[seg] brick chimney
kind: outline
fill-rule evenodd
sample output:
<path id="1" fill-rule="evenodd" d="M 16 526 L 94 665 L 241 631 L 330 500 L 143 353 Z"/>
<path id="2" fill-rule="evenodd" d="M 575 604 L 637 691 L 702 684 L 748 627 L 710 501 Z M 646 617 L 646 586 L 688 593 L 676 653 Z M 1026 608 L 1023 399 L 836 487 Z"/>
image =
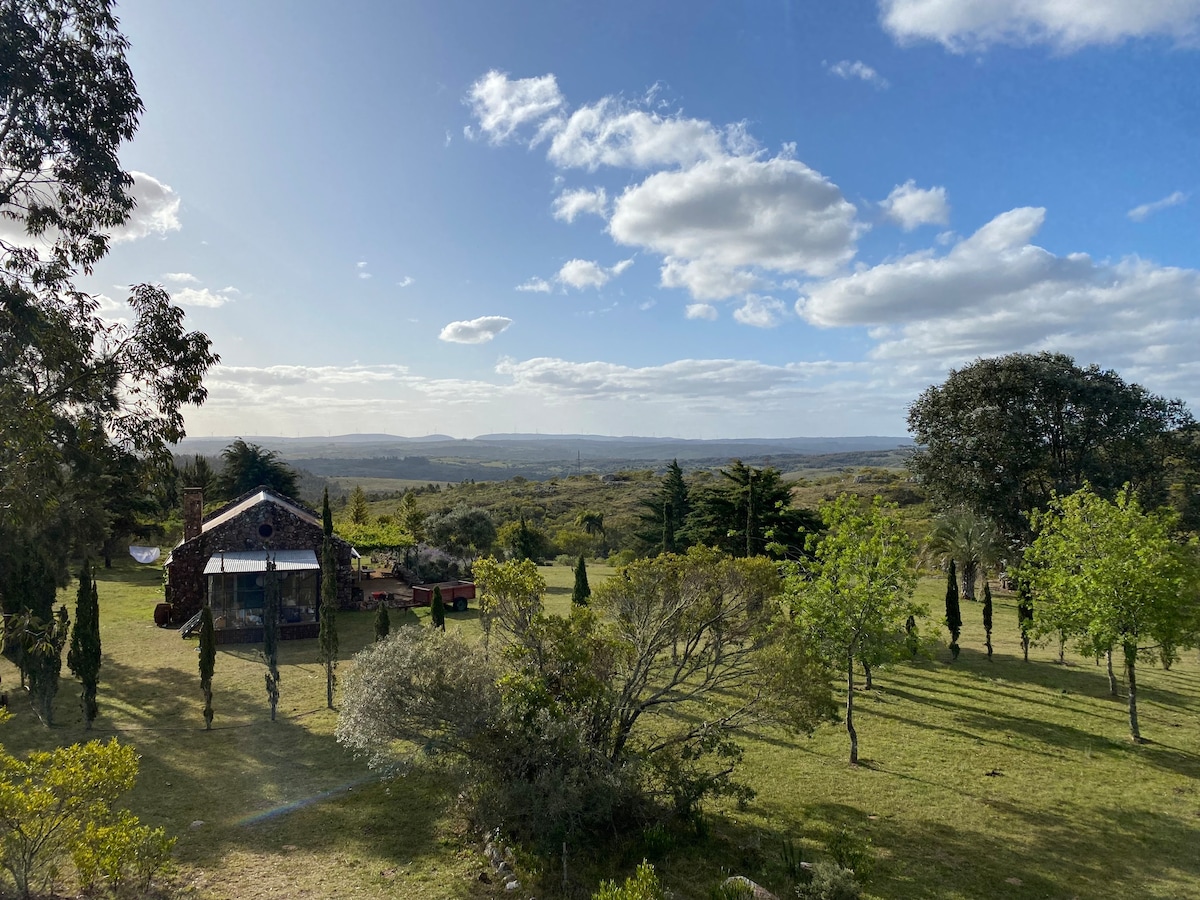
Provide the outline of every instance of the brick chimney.
<path id="1" fill-rule="evenodd" d="M 187 541 L 199 536 L 202 532 L 203 510 L 203 487 L 185 487 L 183 491 L 183 499 L 182 510 L 184 530 L 183 539 Z"/>

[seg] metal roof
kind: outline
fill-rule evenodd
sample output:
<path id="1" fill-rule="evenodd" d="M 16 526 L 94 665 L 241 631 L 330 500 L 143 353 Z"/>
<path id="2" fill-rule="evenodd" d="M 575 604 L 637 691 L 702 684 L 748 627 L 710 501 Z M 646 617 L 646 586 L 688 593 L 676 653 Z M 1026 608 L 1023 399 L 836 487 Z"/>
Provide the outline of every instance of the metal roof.
<path id="1" fill-rule="evenodd" d="M 266 572 L 267 568 L 267 558 L 268 552 L 276 564 L 276 571 L 294 571 L 319 570 L 320 566 L 313 550 L 277 550 L 271 551 L 257 550 L 255 551 L 217 551 L 208 561 L 204 570 L 204 575 Z"/>

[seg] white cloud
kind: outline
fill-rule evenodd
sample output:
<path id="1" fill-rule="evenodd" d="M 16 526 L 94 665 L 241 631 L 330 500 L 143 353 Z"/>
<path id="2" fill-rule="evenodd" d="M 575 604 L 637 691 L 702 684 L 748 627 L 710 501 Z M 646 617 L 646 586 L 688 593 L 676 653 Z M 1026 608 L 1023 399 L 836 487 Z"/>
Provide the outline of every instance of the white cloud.
<path id="1" fill-rule="evenodd" d="M 413 284 L 415 280 L 410 276 L 405 275 L 402 280 L 396 283 L 398 287 L 405 288 Z"/>
<path id="2" fill-rule="evenodd" d="M 1142 222 L 1150 216 L 1164 209 L 1183 204 L 1187 199 L 1187 195 L 1179 191 L 1176 191 L 1157 201 L 1140 205 L 1129 210 L 1127 214 L 1128 218 L 1136 222 Z"/>
<path id="3" fill-rule="evenodd" d="M 918 188 L 911 178 L 902 185 L 897 185 L 881 204 L 886 216 L 900 225 L 904 231 L 911 231 L 924 224 L 948 224 L 950 210 L 944 186 L 928 189 Z"/>
<path id="4" fill-rule="evenodd" d="M 799 161 L 783 156 L 764 160 L 751 157 L 731 157 L 702 162 L 687 170 L 660 172 L 624 192 L 616 202 L 609 230 L 619 243 L 646 247 L 667 256 L 728 268 L 754 266 L 785 272 L 804 272 L 816 275 L 828 275 L 853 256 L 860 228 L 854 208 L 835 185 Z"/>
<path id="5" fill-rule="evenodd" d="M 661 269 L 660 282 L 662 287 L 686 289 L 696 300 L 717 300 L 749 293 L 763 284 L 762 279 L 751 272 L 732 268 L 704 260 L 689 260 L 667 257 Z"/>
<path id="6" fill-rule="evenodd" d="M 356 263 L 357 275 L 359 279 L 369 279 L 373 276 L 367 270 L 368 263 L 365 261 L 360 261 Z"/>
<path id="7" fill-rule="evenodd" d="M 149 175 L 141 172 L 131 171 L 134 182 L 130 193 L 137 203 L 128 221 L 112 232 L 113 242 L 124 242 L 152 235 L 162 235 L 182 228 L 178 215 L 182 199 L 173 189 Z"/>
<path id="8" fill-rule="evenodd" d="M 517 286 L 516 290 L 525 292 L 548 293 L 553 289 L 551 283 L 542 278 L 534 277 L 522 284 Z"/>
<path id="9" fill-rule="evenodd" d="M 764 297 L 752 294 L 745 297 L 742 306 L 733 312 L 733 316 L 736 321 L 745 325 L 761 328 L 771 328 L 777 326 L 786 312 L 785 304 L 780 300 L 770 297 Z"/>
<path id="10" fill-rule="evenodd" d="M 631 106 L 619 98 L 606 97 L 594 104 L 577 109 L 556 130 L 548 152 L 549 161 L 560 167 L 594 170 L 602 166 L 642 169 L 666 166 L 684 166 L 725 155 L 728 140 L 744 132 L 722 131 L 707 121 L 678 116 L 664 116 Z"/>
<path id="11" fill-rule="evenodd" d="M 522 126 L 545 120 L 565 104 L 554 75 L 512 80 L 504 73 L 492 69 L 473 84 L 468 92 L 467 99 L 481 131 L 491 143 L 501 143 L 509 139 Z"/>
<path id="12" fill-rule="evenodd" d="M 824 326 L 869 326 L 876 345 L 871 357 L 900 371 L 927 373 L 931 378 L 980 356 L 1019 351 L 1057 350 L 1122 370 L 1127 377 L 1151 381 L 1160 390 L 1189 377 L 1195 390 L 1194 347 L 1200 339 L 1200 271 L 1160 266 L 1134 258 L 1115 263 L 1098 262 L 1081 253 L 1057 256 L 1031 242 L 1044 221 L 1044 210 L 1023 208 L 1003 213 L 940 256 L 928 250 L 812 286 L 796 305 L 796 312 L 813 324 Z"/>
<path id="13" fill-rule="evenodd" d="M 163 276 L 164 280 L 175 283 L 184 284 L 198 284 L 200 280 L 195 276 L 188 273 L 179 272 L 177 273 L 165 273 Z"/>
<path id="14" fill-rule="evenodd" d="M 171 295 L 174 302 L 182 306 L 217 308 L 223 306 L 232 299 L 231 294 L 237 293 L 236 289 L 227 288 L 217 293 L 207 288 L 196 288 L 186 287 Z"/>
<path id="15" fill-rule="evenodd" d="M 881 90 L 885 90 L 890 87 L 888 80 L 882 76 L 872 67 L 861 61 L 842 60 L 834 64 L 827 66 L 828 71 L 832 74 L 845 80 L 858 79 L 867 83 Z"/>
<path id="16" fill-rule="evenodd" d="M 570 223 L 574 221 L 577 215 L 586 213 L 604 217 L 607 213 L 607 194 L 603 187 L 592 190 L 584 189 L 569 190 L 562 193 L 555 199 L 553 206 L 553 215 L 556 219 Z"/>
<path id="17" fill-rule="evenodd" d="M 1135 38 L 1162 36 L 1184 43 L 1193 41 L 1200 32 L 1200 0 L 1021 0 L 879 0 L 883 25 L 898 41 L 934 40 L 955 53 L 981 49 L 997 44 L 1024 46 L 1044 43 L 1064 52 L 1088 45 L 1109 45 Z"/>
<path id="18" fill-rule="evenodd" d="M 609 281 L 611 276 L 607 270 L 594 261 L 578 259 L 572 259 L 563 265 L 556 277 L 557 281 L 564 285 L 578 290 L 601 287 Z"/>
<path id="19" fill-rule="evenodd" d="M 444 327 L 439 336 L 440 341 L 469 344 L 479 344 L 488 342 L 505 330 L 512 324 L 512 319 L 500 316 L 485 316 L 470 320 L 451 322 Z"/>
<path id="20" fill-rule="evenodd" d="M 685 306 L 685 317 L 689 319 L 714 321 L 718 318 L 719 314 L 717 310 L 713 305 L 705 303 L 692 303 Z"/>

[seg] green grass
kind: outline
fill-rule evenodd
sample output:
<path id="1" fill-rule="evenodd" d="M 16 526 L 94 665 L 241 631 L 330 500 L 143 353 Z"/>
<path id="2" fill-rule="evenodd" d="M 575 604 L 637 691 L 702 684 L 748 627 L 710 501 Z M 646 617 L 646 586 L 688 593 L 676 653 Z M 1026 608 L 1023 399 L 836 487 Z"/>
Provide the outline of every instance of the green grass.
<path id="1" fill-rule="evenodd" d="M 979 605 L 964 604 L 963 654 L 951 665 L 943 642 L 934 658 L 878 671 L 875 691 L 859 693 L 857 718 L 863 766 L 847 766 L 847 739 L 840 725 L 828 725 L 809 738 L 769 730 L 748 738 L 742 775 L 758 792 L 746 807 L 710 806 L 707 840 L 626 840 L 613 857 L 598 859 L 571 848 L 571 896 L 587 897 L 600 877 L 625 876 L 646 855 L 678 897 L 702 897 L 727 872 L 743 873 L 782 892 L 786 887 L 779 849 L 786 839 L 799 843 L 809 859 L 822 857 L 829 836 L 846 825 L 870 838 L 877 859 L 869 894 L 878 898 L 1200 897 L 1200 664 L 1193 650 L 1169 672 L 1146 665 L 1139 680 L 1144 746 L 1129 742 L 1124 701 L 1109 698 L 1103 669 L 1069 654 L 1067 666 L 1056 664 L 1057 648 L 1035 648 L 1028 664 L 1021 660 L 1012 598 L 1000 597 L 996 606 L 995 660 L 984 657 Z M 456 800 L 459 786 L 450 772 L 417 774 L 382 784 L 331 738 L 336 715 L 324 709 L 324 679 L 313 642 L 284 643 L 280 721 L 270 723 L 256 647 L 221 648 L 216 669 L 214 731 L 203 731 L 194 642 L 153 626 L 150 615 L 160 592 L 160 570 L 122 562 L 99 578 L 105 656 L 95 737 L 117 736 L 141 754 L 141 777 L 128 802 L 144 820 L 177 835 L 181 882 L 202 898 L 471 898 L 503 895 L 501 888 L 476 880 L 485 867 Z M 58 699 L 59 726 L 43 729 L 20 696 L 14 699 L 15 718 L 0 730 L 6 749 L 16 753 L 84 739 L 74 682 L 65 676 Z M 343 613 L 339 618 L 343 658 L 372 639 L 372 613 Z M 568 567 L 546 567 L 548 611 L 565 612 L 573 579 Z M 551 860 L 544 884 L 529 883 L 522 896 L 559 897 L 562 868 Z M 449 615 L 448 627 L 477 631 L 476 612 Z M 929 580 L 920 589 L 935 611 L 940 600 L 940 582 Z M 427 611 L 393 615 L 393 628 L 407 621 L 428 625 Z M 8 661 L 0 661 L 5 688 L 13 692 L 18 676 Z M 593 587 L 613 570 L 597 563 L 588 567 Z"/>

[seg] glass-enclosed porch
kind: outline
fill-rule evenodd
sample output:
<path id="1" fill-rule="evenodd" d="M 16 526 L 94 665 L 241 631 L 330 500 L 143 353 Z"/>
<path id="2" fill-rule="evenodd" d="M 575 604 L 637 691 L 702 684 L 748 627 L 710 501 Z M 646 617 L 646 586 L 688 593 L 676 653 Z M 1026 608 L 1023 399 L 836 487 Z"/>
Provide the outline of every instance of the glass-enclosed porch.
<path id="1" fill-rule="evenodd" d="M 219 632 L 245 631 L 237 637 L 229 633 L 221 642 L 256 641 L 261 639 L 266 588 L 268 551 L 220 552 L 211 557 L 205 567 L 208 601 L 212 611 L 215 629 Z M 314 550 L 269 551 L 275 566 L 274 577 L 279 579 L 281 638 L 296 638 L 316 636 L 319 600 L 320 570 Z"/>

